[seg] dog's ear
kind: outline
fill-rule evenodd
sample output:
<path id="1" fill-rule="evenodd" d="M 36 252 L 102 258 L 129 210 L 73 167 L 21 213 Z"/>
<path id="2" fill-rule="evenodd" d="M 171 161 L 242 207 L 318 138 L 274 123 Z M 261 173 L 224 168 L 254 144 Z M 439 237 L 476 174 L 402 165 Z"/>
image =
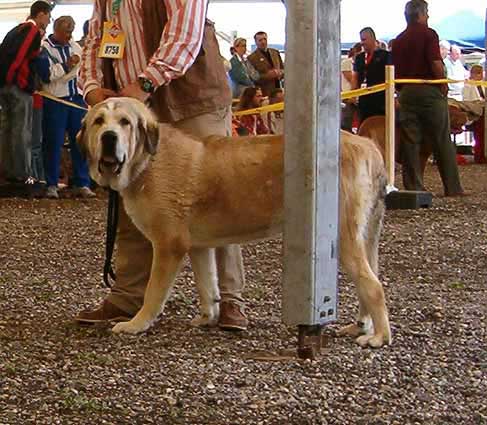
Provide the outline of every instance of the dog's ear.
<path id="1" fill-rule="evenodd" d="M 87 151 L 86 130 L 86 123 L 83 119 L 82 124 L 82 125 L 78 133 L 77 132 L 76 140 L 81 154 L 84 160 L 87 156 Z"/>
<path id="2" fill-rule="evenodd" d="M 154 155 L 157 151 L 158 146 L 159 142 L 159 127 L 158 122 L 152 117 L 146 120 L 140 118 L 138 122 L 139 133 L 141 138 L 143 139 L 144 147 L 150 155 Z"/>

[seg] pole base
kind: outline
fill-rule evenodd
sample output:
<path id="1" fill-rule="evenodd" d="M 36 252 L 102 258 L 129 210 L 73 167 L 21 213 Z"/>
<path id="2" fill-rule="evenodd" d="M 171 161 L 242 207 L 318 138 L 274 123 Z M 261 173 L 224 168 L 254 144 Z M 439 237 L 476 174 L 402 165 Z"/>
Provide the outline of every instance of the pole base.
<path id="1" fill-rule="evenodd" d="M 391 210 L 396 209 L 411 209 L 428 208 L 432 206 L 432 193 L 423 191 L 410 191 L 405 190 L 401 191 L 393 191 L 387 194 L 385 201 L 386 205 L 386 208 Z"/>
<path id="2" fill-rule="evenodd" d="M 297 352 L 298 358 L 303 359 L 309 359 L 313 360 L 320 353 L 322 342 L 322 325 L 298 325 L 298 343 Z"/>

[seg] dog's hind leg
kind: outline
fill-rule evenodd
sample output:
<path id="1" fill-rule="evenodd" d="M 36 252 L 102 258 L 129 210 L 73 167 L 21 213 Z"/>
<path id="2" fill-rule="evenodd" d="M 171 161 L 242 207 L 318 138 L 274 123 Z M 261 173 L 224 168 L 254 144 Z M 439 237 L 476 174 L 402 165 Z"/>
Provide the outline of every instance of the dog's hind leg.
<path id="1" fill-rule="evenodd" d="M 345 270 L 355 283 L 360 305 L 359 318 L 360 324 L 355 324 L 348 327 L 348 332 L 343 331 L 342 334 L 346 333 L 351 334 L 353 329 L 358 331 L 363 329 L 362 323 L 366 323 L 366 317 L 370 314 L 375 332 L 359 336 L 356 341 L 362 346 L 380 347 L 391 342 L 391 335 L 383 288 L 380 282 L 371 267 L 368 260 L 364 242 L 363 240 L 356 240 L 342 244 L 342 250 L 348 248 L 347 255 L 342 255 L 342 263 Z"/>
<path id="2" fill-rule="evenodd" d="M 217 272 L 215 254 L 215 249 L 211 248 L 192 248 L 189 253 L 197 287 L 200 298 L 200 315 L 196 316 L 190 323 L 194 326 L 216 326 L 219 318 L 219 290 L 217 282 Z"/>
<path id="3" fill-rule="evenodd" d="M 164 242 L 162 250 L 153 244 L 153 252 L 154 252 L 150 278 L 145 292 L 143 305 L 134 318 L 127 322 L 121 322 L 115 325 L 112 330 L 116 333 L 127 333 L 136 334 L 144 331 L 148 329 L 162 312 L 172 289 L 175 278 L 181 266 L 186 250 L 171 250 L 172 244 L 168 242 Z"/>

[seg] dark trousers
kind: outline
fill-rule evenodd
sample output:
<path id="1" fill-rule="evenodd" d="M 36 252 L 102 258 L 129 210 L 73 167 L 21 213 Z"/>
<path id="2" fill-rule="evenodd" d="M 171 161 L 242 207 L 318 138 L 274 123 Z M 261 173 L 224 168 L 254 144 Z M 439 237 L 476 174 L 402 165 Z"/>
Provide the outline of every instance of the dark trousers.
<path id="1" fill-rule="evenodd" d="M 444 189 L 446 195 L 456 194 L 463 191 L 461 186 L 456 158 L 456 149 L 450 139 L 450 126 L 447 100 L 437 87 L 425 85 L 410 85 L 402 88 L 399 98 L 400 108 L 399 122 L 400 126 L 401 144 L 402 174 L 404 187 L 408 190 L 424 190 L 423 175 L 420 163 L 420 151 L 422 143 L 430 143 L 434 155 L 437 162 Z"/>
<path id="2" fill-rule="evenodd" d="M 473 130 L 475 143 L 474 150 L 474 158 L 476 163 L 485 163 L 487 162 L 485 154 L 484 137 L 484 133 L 485 129 L 484 125 L 485 115 L 485 111 L 481 118 L 480 118 L 473 123 Z"/>
<path id="3" fill-rule="evenodd" d="M 352 132 L 353 126 L 354 117 L 358 112 L 358 108 L 356 104 L 352 103 L 345 103 L 345 105 L 341 110 L 341 129 L 351 132 Z"/>
<path id="4" fill-rule="evenodd" d="M 31 156 L 32 176 L 37 181 L 41 180 L 45 180 L 43 159 L 42 146 L 42 108 L 33 108 L 32 129 L 32 143 Z"/>
<path id="5" fill-rule="evenodd" d="M 15 86 L 7 86 L 0 89 L 0 105 L 2 109 L 2 121 L 0 127 L 0 161 L 5 177 L 13 180 L 24 181 L 32 175 L 31 160 L 32 138 L 32 120 L 33 106 L 32 95 L 23 91 Z"/>
<path id="6" fill-rule="evenodd" d="M 380 92 L 381 93 L 375 93 L 359 97 L 358 105 L 359 111 L 360 123 L 361 123 L 371 116 L 381 116 L 385 115 L 385 94 Z"/>

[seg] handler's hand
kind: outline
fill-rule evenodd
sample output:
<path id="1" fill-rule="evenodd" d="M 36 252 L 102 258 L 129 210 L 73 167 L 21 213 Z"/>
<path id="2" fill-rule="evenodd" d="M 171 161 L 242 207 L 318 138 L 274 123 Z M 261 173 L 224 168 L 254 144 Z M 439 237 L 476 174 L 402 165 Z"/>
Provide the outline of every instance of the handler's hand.
<path id="1" fill-rule="evenodd" d="M 70 69 L 76 66 L 80 61 L 80 56 L 75 54 L 69 57 L 67 62 L 68 66 Z"/>
<path id="2" fill-rule="evenodd" d="M 92 90 L 86 95 L 85 99 L 87 104 L 91 106 L 93 106 L 111 97 L 118 97 L 117 93 L 112 90 L 104 88 L 99 88 Z"/>
<path id="3" fill-rule="evenodd" d="M 446 97 L 448 97 L 448 93 L 449 87 L 448 89 L 448 84 L 444 83 L 446 84 L 440 84 L 440 87 L 439 87 L 442 94 Z"/>
<path id="4" fill-rule="evenodd" d="M 119 96 L 124 97 L 129 97 L 137 99 L 142 102 L 145 103 L 145 101 L 149 98 L 150 94 L 142 90 L 138 82 L 134 82 L 126 86 L 119 92 Z"/>

